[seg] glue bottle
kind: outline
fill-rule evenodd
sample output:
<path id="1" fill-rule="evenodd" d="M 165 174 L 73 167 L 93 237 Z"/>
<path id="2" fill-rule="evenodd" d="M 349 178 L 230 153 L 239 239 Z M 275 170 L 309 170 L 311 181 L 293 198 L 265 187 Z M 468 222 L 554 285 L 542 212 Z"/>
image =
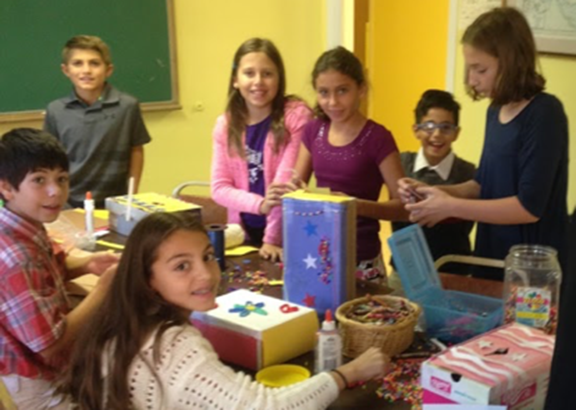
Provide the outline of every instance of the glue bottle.
<path id="1" fill-rule="evenodd" d="M 332 314 L 330 309 L 326 310 L 325 319 L 322 323 L 321 329 L 317 332 L 317 343 L 315 353 L 315 373 L 320 373 L 325 371 L 329 371 L 342 365 L 342 343 L 341 338 L 336 328 L 335 323 L 332 318 Z"/>
<path id="2" fill-rule="evenodd" d="M 93 237 L 94 231 L 94 211 L 95 205 L 90 191 L 88 191 L 85 198 L 84 202 L 85 220 L 85 231 L 89 237 Z"/>

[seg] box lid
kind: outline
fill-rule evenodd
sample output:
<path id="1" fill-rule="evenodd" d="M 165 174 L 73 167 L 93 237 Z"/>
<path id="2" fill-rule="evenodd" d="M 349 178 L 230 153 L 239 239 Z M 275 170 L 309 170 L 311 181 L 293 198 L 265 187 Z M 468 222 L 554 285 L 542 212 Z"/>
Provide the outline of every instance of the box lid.
<path id="1" fill-rule="evenodd" d="M 401 280 L 404 290 L 409 299 L 416 301 L 422 300 L 429 291 L 435 288 L 442 289 L 440 279 L 435 267 L 428 245 L 423 232 L 419 225 L 414 224 L 393 233 L 388 240 L 389 245 L 391 249 L 394 263 Z"/>
<path id="2" fill-rule="evenodd" d="M 197 320 L 225 328 L 260 339 L 263 332 L 290 321 L 295 320 L 310 314 L 316 322 L 316 312 L 310 308 L 290 302 L 264 295 L 251 292 L 244 289 L 239 289 L 216 298 L 217 308 L 206 312 L 192 312 L 192 319 Z"/>

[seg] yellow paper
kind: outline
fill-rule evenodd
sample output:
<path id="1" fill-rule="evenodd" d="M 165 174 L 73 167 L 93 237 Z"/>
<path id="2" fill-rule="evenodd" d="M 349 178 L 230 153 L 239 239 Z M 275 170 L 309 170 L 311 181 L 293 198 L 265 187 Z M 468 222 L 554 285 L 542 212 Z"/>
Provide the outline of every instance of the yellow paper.
<path id="1" fill-rule="evenodd" d="M 122 250 L 124 249 L 124 245 L 122 245 L 110 242 L 103 240 L 98 240 L 96 243 L 102 246 L 105 246 L 110 248 Z"/>
<path id="2" fill-rule="evenodd" d="M 245 255 L 249 253 L 256 252 L 258 251 L 258 248 L 251 246 L 239 246 L 234 248 L 225 250 L 225 256 L 241 256 Z"/>
<path id="3" fill-rule="evenodd" d="M 330 195 L 317 193 L 313 193 L 302 190 L 298 190 L 291 193 L 283 195 L 282 199 L 289 198 L 304 200 L 312 201 L 327 202 L 340 203 L 354 201 L 356 198 L 347 196 L 339 195 Z"/>

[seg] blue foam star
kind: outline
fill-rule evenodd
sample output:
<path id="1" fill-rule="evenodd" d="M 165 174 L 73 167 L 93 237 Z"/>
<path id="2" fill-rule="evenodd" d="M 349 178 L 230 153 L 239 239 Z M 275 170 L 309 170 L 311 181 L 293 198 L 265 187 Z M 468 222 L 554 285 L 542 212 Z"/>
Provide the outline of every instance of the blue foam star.
<path id="1" fill-rule="evenodd" d="M 304 229 L 306 232 L 308 236 L 317 235 L 316 229 L 317 231 L 318 226 L 313 224 L 309 221 L 307 221 L 307 223 Z"/>

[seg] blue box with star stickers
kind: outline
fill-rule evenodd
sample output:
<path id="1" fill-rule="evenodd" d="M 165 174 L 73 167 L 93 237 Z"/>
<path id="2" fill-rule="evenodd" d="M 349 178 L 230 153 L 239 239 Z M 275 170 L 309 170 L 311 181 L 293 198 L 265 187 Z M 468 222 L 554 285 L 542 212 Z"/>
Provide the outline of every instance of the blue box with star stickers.
<path id="1" fill-rule="evenodd" d="M 355 298 L 356 239 L 356 200 L 350 197 L 319 194 L 297 191 L 283 196 L 283 237 L 284 259 L 284 280 L 283 295 L 285 300 L 311 307 L 317 311 L 320 317 L 324 316 L 326 310 L 331 309 L 333 313 L 342 303 Z"/>

